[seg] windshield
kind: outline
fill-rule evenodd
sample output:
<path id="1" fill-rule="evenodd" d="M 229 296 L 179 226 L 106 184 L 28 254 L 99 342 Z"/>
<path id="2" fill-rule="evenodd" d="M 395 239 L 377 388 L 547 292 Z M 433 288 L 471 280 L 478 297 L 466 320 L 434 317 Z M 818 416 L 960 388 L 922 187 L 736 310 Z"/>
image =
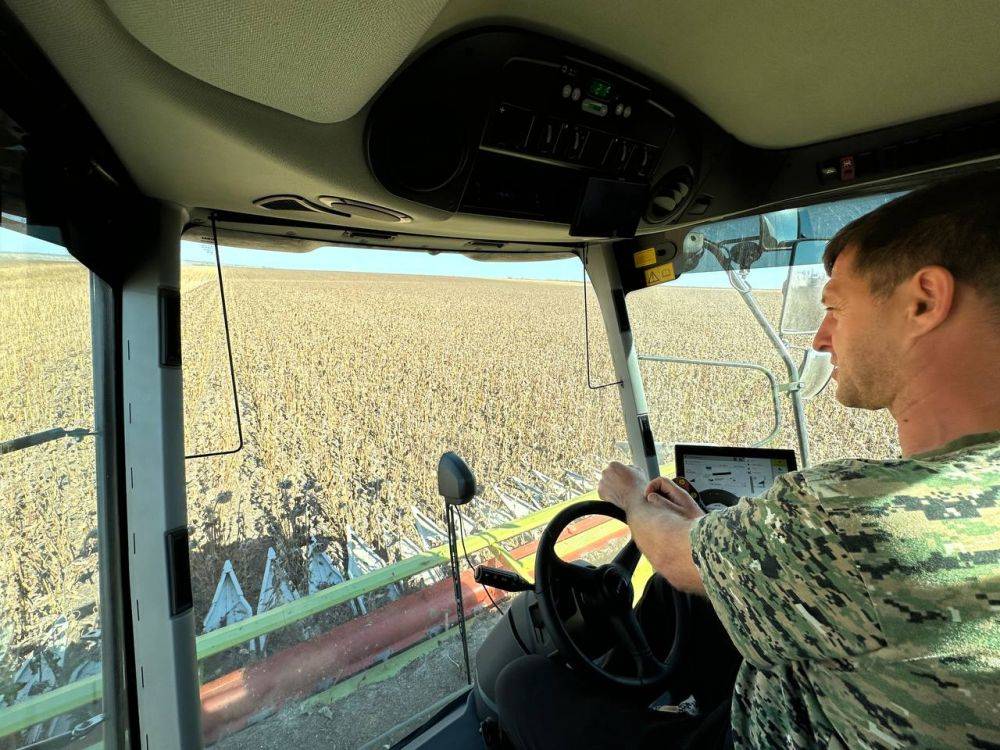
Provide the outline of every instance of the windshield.
<path id="1" fill-rule="evenodd" d="M 831 370 L 828 360 L 811 353 L 811 341 L 824 315 L 820 298 L 827 276 L 821 260 L 828 239 L 849 222 L 897 196 L 886 194 L 706 224 L 688 232 L 674 262 L 677 279 L 630 293 L 626 299 L 633 326 L 648 410 L 661 464 L 670 462 L 677 443 L 786 447 L 797 450 L 800 466 L 848 456 L 882 458 L 899 454 L 895 425 L 887 413 L 844 409 L 835 401 L 833 388 L 825 388 Z"/>
<path id="2" fill-rule="evenodd" d="M 320 736 L 332 747 L 387 746 L 455 697 L 467 684 L 463 637 L 472 656 L 510 600 L 475 583 L 469 563 L 504 567 L 533 578 L 533 536 L 551 516 L 551 507 L 594 489 L 601 468 L 621 453 L 625 436 L 616 392 L 588 389 L 584 364 L 583 268 L 579 258 L 563 254 L 552 261 L 483 263 L 457 254 L 327 246 L 303 253 L 222 247 L 220 252 L 243 441 L 239 446 L 213 246 L 186 243 L 182 249 L 182 312 L 186 454 L 187 501 L 192 531 L 191 570 L 203 689 L 205 741 L 220 748 L 301 746 Z M 466 630 L 460 633 L 455 591 L 448 570 L 447 521 L 436 481 L 437 462 L 444 451 L 458 452 L 477 476 L 477 498 L 460 508 L 460 577 Z M 564 544 L 567 557 L 610 553 L 625 543 L 623 528 L 600 518 Z M 594 382 L 614 380 L 608 345 L 597 314 L 589 319 Z M 220 708 L 229 692 L 247 718 L 282 705 L 275 718 L 243 728 Z M 242 668 L 251 684 L 280 684 L 279 694 L 243 700 L 232 677 Z"/>

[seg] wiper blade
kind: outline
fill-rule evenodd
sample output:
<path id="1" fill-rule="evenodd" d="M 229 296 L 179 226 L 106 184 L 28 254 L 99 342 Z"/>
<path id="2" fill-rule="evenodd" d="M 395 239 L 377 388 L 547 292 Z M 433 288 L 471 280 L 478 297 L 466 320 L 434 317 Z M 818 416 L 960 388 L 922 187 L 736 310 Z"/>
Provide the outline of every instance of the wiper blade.
<path id="1" fill-rule="evenodd" d="M 65 437 L 69 437 L 81 440 L 87 436 L 97 434 L 84 428 L 77 428 L 68 430 L 63 428 L 54 428 L 0 443 L 0 455 L 3 455 L 42 444 Z"/>

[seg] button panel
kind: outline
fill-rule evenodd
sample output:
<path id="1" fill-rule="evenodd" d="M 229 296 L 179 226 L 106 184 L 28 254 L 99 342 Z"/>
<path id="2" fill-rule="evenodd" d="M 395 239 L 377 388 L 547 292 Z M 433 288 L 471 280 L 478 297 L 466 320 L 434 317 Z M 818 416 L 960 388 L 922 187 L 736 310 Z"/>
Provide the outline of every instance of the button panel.
<path id="1" fill-rule="evenodd" d="M 650 181 L 673 129 L 673 116 L 649 101 L 649 92 L 634 83 L 574 62 L 559 66 L 523 58 L 508 63 L 498 84 L 496 104 L 492 105 L 481 143 L 481 148 L 528 158 L 539 157 L 598 174 L 632 180 Z"/>
<path id="2" fill-rule="evenodd" d="M 581 107 L 582 111 L 600 117 L 605 117 L 608 113 L 608 105 L 589 98 L 582 101 Z"/>
<path id="3" fill-rule="evenodd" d="M 495 29 L 478 35 L 458 37 L 427 51 L 390 84 L 373 105 L 368 136 L 370 165 L 375 176 L 395 195 L 443 210 L 574 224 L 590 184 L 603 181 L 605 193 L 620 198 L 626 194 L 629 212 L 644 200 L 677 124 L 673 112 L 683 112 L 670 94 L 638 74 L 599 58 L 589 62 L 586 52 L 534 34 Z"/>
<path id="4" fill-rule="evenodd" d="M 583 156 L 582 161 L 585 165 L 597 169 L 603 167 L 606 156 L 612 140 L 612 137 L 603 131 L 591 130 Z"/>
<path id="5" fill-rule="evenodd" d="M 556 152 L 556 146 L 563 131 L 567 127 L 566 123 L 554 118 L 545 118 L 538 123 L 533 132 L 533 136 L 529 141 L 528 153 L 544 156 L 553 156 Z"/>
<path id="6" fill-rule="evenodd" d="M 612 143 L 605 161 L 605 166 L 608 170 L 617 173 L 625 172 L 624 171 L 635 148 L 636 144 L 624 139 L 615 139 Z"/>
<path id="7" fill-rule="evenodd" d="M 580 161 L 590 133 L 589 129 L 578 126 L 568 126 L 563 132 L 557 147 L 557 154 L 559 154 L 569 161 L 576 162 Z"/>
<path id="8" fill-rule="evenodd" d="M 602 130 L 571 123 L 557 117 L 537 117 L 525 109 L 504 102 L 492 114 L 483 139 L 483 146 L 523 155 L 544 157 L 594 169 L 601 172 L 633 178 L 648 178 L 655 167 L 661 150 L 652 145 L 614 136 Z"/>

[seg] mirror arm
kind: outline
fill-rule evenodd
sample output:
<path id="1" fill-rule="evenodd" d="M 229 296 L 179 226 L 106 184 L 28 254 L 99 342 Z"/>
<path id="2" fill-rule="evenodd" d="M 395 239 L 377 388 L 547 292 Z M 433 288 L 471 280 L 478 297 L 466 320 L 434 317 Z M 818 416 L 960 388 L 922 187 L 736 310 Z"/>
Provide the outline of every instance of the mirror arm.
<path id="1" fill-rule="evenodd" d="M 729 273 L 730 281 L 760 325 L 784 363 L 791 383 L 798 383 L 802 380 L 796 364 L 792 359 L 787 348 L 759 307 L 749 286 L 745 284 L 737 285 L 734 281 L 732 272 Z M 792 404 L 802 464 L 806 467 L 810 466 L 809 455 L 808 433 L 801 393 L 797 389 L 788 391 Z"/>
<path id="2" fill-rule="evenodd" d="M 3 455 L 32 447 L 65 437 L 75 438 L 79 441 L 88 436 L 92 436 L 96 433 L 85 428 L 66 429 L 62 428 L 54 428 L 44 431 L 0 442 L 0 455 Z"/>
<path id="3" fill-rule="evenodd" d="M 720 244 L 704 239 L 704 248 L 711 252 L 721 266 L 727 273 L 731 286 L 737 291 L 760 325 L 785 365 L 790 383 L 800 384 L 801 378 L 797 365 L 792 359 L 786 346 L 759 307 L 745 278 L 733 270 L 731 261 Z M 810 464 L 809 457 L 808 427 L 806 423 L 802 398 L 798 388 L 787 390 L 792 405 L 802 465 L 807 468 Z"/>

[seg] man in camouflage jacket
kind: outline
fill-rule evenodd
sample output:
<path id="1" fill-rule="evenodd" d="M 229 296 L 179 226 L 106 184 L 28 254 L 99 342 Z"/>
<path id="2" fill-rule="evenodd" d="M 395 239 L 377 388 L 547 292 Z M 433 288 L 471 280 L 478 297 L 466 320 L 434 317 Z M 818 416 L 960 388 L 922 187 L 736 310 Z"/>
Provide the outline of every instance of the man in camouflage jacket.
<path id="1" fill-rule="evenodd" d="M 835 461 L 782 476 L 767 493 L 706 516 L 685 491 L 665 478 L 648 482 L 636 468 L 613 463 L 605 470 L 599 489 L 601 497 L 624 507 L 635 541 L 659 573 L 678 589 L 707 597 L 743 657 L 732 705 L 732 743 L 739 748 L 876 748 L 927 747 L 1000 748 L 1000 178 L 993 172 L 946 182 L 906 195 L 846 226 L 828 245 L 824 259 L 831 277 L 824 291 L 826 315 L 813 347 L 833 354 L 838 401 L 851 408 L 888 409 L 898 424 L 902 459 Z"/>

